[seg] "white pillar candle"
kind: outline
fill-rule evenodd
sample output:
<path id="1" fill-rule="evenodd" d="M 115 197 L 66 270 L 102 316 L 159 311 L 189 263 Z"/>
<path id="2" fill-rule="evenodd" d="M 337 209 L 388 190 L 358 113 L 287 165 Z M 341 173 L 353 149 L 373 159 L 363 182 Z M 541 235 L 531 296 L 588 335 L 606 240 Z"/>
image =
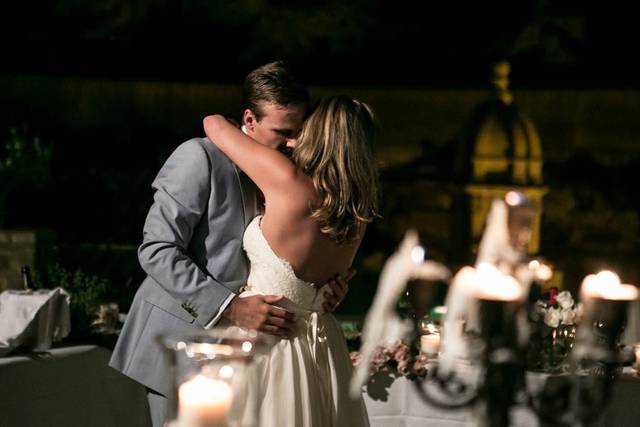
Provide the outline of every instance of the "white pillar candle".
<path id="1" fill-rule="evenodd" d="M 224 381 L 208 378 L 202 375 L 198 375 L 194 378 L 184 383 L 179 387 L 178 396 L 179 400 L 178 423 L 179 427 L 219 427 L 226 426 L 226 420 L 232 400 L 232 391 L 230 386 Z"/>
<path id="2" fill-rule="evenodd" d="M 476 269 L 475 284 L 475 293 L 477 298 L 486 300 L 497 301 L 505 301 L 505 302 L 518 300 L 522 294 L 522 290 L 520 285 L 512 276 L 504 274 L 494 266 L 488 263 L 480 263 Z"/>
<path id="3" fill-rule="evenodd" d="M 439 350 L 440 346 L 440 333 L 433 333 L 432 334 L 428 334 L 420 336 L 421 350 L 422 352 L 430 355 L 437 354 Z"/>
<path id="4" fill-rule="evenodd" d="M 597 274 L 593 274 L 586 276 L 582 283 L 581 290 L 586 297 L 591 298 L 599 298 L 607 300 L 622 301 L 630 301 L 638 298 L 638 290 L 634 285 L 621 284 L 619 277 L 614 273 L 610 271 L 602 271 Z"/>

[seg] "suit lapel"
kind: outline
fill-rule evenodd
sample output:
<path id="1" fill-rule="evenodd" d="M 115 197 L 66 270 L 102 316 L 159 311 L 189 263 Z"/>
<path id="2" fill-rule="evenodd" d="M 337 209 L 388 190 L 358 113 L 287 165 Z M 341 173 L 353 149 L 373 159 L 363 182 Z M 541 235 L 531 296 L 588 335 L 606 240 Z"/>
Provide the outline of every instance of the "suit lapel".
<path id="1" fill-rule="evenodd" d="M 242 172 L 234 163 L 234 167 L 241 190 L 241 195 L 243 207 L 244 223 L 246 228 L 251 220 L 255 217 L 257 209 L 255 184 L 250 180 L 244 172 Z"/>

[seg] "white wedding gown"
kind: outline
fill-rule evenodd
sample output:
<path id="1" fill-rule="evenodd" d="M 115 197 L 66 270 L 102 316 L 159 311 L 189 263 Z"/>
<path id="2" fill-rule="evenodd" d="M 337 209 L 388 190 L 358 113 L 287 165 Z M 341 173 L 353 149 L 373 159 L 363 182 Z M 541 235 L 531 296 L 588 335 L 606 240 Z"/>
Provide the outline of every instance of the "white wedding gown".
<path id="1" fill-rule="evenodd" d="M 240 297 L 258 294 L 281 295 L 286 298 L 279 305 L 296 314 L 295 332 L 291 338 L 278 340 L 267 355 L 258 357 L 256 362 L 260 378 L 260 427 L 326 427 L 341 426 L 356 427 L 369 425 L 365 406 L 362 399 L 352 400 L 348 394 L 352 368 L 345 339 L 340 326 L 332 314 L 324 313 L 322 309 L 324 287 L 319 290 L 313 284 L 297 278 L 290 264 L 276 255 L 267 242 L 260 227 L 261 215 L 250 223 L 245 232 L 243 243 L 251 265 L 246 290 Z"/>

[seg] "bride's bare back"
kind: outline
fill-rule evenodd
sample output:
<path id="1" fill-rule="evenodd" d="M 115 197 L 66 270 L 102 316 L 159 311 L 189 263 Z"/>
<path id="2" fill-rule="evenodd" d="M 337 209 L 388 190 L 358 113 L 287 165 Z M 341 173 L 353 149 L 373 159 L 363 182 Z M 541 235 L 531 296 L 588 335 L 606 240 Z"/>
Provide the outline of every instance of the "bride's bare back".
<path id="1" fill-rule="evenodd" d="M 265 212 L 261 224 L 262 231 L 267 241 L 275 253 L 281 258 L 289 262 L 298 278 L 321 286 L 337 274 L 346 277 L 361 241 L 361 237 L 348 244 L 339 245 L 325 233 L 322 232 L 319 224 L 311 215 L 310 207 L 317 203 L 318 198 L 310 178 L 301 173 L 288 184 L 288 192 L 276 191 L 272 193 L 265 193 Z"/>
<path id="2" fill-rule="evenodd" d="M 332 97 L 322 101 L 306 122 L 293 153 L 293 161 L 272 147 L 266 146 L 246 135 L 221 116 L 209 116 L 204 119 L 204 127 L 208 137 L 253 180 L 265 196 L 265 212 L 261 224 L 262 232 L 273 251 L 281 258 L 289 262 L 298 278 L 320 286 L 338 274 L 346 277 L 362 239 L 365 223 L 373 217 L 377 202 L 376 169 L 369 145 L 373 136 L 373 120 L 371 111 L 366 105 L 346 97 Z M 296 113 L 289 108 L 266 103 L 267 117 L 278 118 L 274 122 L 287 123 L 287 114 Z M 274 127 L 273 132 L 284 134 L 285 130 Z"/>

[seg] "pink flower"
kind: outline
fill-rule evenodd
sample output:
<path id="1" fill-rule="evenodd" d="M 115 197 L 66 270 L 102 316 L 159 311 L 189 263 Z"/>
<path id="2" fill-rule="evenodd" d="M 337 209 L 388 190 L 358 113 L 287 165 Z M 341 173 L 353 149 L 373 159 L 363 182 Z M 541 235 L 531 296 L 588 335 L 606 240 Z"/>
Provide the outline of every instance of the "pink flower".
<path id="1" fill-rule="evenodd" d="M 371 372 L 387 371 L 388 369 L 387 363 L 390 359 L 387 353 L 384 348 L 380 347 L 374 351 L 371 357 Z"/>
<path id="2" fill-rule="evenodd" d="M 376 364 L 385 363 L 389 361 L 389 357 L 387 353 L 381 348 L 377 348 L 373 353 L 371 357 L 371 362 Z"/>
<path id="3" fill-rule="evenodd" d="M 373 375 L 373 373 L 382 372 L 386 372 L 389 370 L 389 366 L 385 363 L 380 364 L 376 363 L 372 363 L 370 369 L 370 371 Z"/>
<path id="4" fill-rule="evenodd" d="M 419 354 L 416 358 L 413 364 L 413 370 L 416 376 L 422 376 L 426 375 L 427 371 L 427 367 L 426 367 L 428 359 L 427 355 L 423 354 Z"/>
<path id="5" fill-rule="evenodd" d="M 406 361 L 399 362 L 397 368 L 398 373 L 399 373 L 404 376 L 408 376 L 411 372 L 411 365 L 410 360 L 406 360 Z"/>
<path id="6" fill-rule="evenodd" d="M 397 341 L 390 345 L 384 348 L 384 350 L 389 357 L 393 358 L 393 356 L 403 345 L 401 341 L 397 339 Z"/>
<path id="7" fill-rule="evenodd" d="M 401 344 L 396 347 L 394 352 L 392 356 L 393 359 L 399 363 L 405 362 L 411 359 L 411 352 L 409 346 L 405 345 L 407 344 Z"/>

